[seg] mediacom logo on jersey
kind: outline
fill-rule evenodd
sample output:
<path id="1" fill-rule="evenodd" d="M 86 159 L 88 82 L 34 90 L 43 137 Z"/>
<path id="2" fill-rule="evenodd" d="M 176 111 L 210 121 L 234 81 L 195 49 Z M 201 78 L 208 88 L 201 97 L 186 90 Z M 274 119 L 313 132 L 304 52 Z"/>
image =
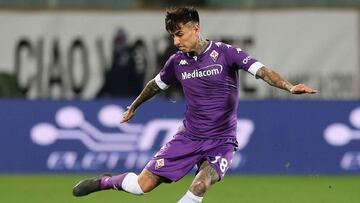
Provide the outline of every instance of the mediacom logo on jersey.
<path id="1" fill-rule="evenodd" d="M 182 72 L 182 80 L 184 80 L 194 78 L 209 77 L 207 76 L 217 75 L 221 73 L 222 73 L 223 68 L 222 65 L 218 64 L 212 64 L 214 65 L 207 66 L 200 69 L 195 69 L 191 72 Z"/>

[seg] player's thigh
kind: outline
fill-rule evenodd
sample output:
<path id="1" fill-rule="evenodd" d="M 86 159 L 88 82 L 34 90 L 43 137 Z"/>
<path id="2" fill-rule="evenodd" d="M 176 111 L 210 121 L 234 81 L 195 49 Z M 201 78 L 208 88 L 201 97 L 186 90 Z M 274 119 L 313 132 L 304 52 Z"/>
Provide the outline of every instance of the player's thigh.
<path id="1" fill-rule="evenodd" d="M 218 173 L 211 165 L 207 160 L 204 160 L 201 164 L 195 177 L 193 182 L 200 181 L 206 183 L 206 186 L 208 186 L 212 185 L 217 182 L 220 178 L 220 176 Z"/>
<path id="2" fill-rule="evenodd" d="M 175 182 L 179 180 L 191 171 L 196 164 L 202 159 L 202 151 L 201 149 L 203 141 L 195 141 L 188 138 L 184 136 L 179 135 L 176 136 L 163 147 L 148 163 L 145 168 L 160 177 L 163 177 L 170 181 L 167 182 Z"/>
<path id="3" fill-rule="evenodd" d="M 212 168 L 217 172 L 219 179 L 216 181 L 220 181 L 225 175 L 232 162 L 233 157 L 235 152 L 235 146 L 231 144 L 224 144 L 205 152 L 204 157 L 207 161 L 206 168 L 208 165 Z M 198 162 L 198 167 L 199 165 L 199 163 Z M 202 163 L 200 163 L 200 164 L 204 164 Z"/>
<path id="4" fill-rule="evenodd" d="M 220 179 L 220 177 L 216 170 L 211 166 L 207 160 L 204 160 L 199 168 L 199 169 L 193 181 L 190 186 L 189 190 L 194 194 L 201 197 L 205 194 L 208 189 Z"/>
<path id="5" fill-rule="evenodd" d="M 146 193 L 151 191 L 165 181 L 165 179 L 157 175 L 146 169 L 142 169 L 144 170 L 139 174 L 138 181 L 139 184 L 143 192 Z"/>

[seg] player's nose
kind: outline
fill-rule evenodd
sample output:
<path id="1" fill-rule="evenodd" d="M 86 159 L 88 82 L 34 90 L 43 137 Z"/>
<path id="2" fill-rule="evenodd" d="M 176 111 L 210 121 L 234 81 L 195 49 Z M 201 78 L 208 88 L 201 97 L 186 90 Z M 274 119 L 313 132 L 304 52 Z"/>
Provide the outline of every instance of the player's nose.
<path id="1" fill-rule="evenodd" d="M 179 38 L 175 36 L 173 39 L 174 41 L 174 46 L 179 47 L 180 46 L 180 42 Z"/>

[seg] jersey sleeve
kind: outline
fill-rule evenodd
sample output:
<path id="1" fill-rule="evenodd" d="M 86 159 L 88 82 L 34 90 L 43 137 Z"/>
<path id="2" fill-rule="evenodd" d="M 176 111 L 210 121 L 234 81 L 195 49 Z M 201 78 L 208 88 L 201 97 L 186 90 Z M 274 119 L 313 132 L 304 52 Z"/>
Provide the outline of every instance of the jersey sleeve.
<path id="1" fill-rule="evenodd" d="M 167 89 L 168 87 L 176 81 L 175 67 L 174 64 L 175 54 L 170 57 L 169 58 L 159 73 L 156 75 L 155 80 L 156 84 L 163 90 Z"/>
<path id="2" fill-rule="evenodd" d="M 224 47 L 226 55 L 226 58 L 229 64 L 230 65 L 237 68 L 238 69 L 242 69 L 250 73 L 255 76 L 258 69 L 259 69 L 264 66 L 263 64 L 251 56 L 245 51 L 240 48 L 231 46 L 229 45 L 224 46 Z"/>

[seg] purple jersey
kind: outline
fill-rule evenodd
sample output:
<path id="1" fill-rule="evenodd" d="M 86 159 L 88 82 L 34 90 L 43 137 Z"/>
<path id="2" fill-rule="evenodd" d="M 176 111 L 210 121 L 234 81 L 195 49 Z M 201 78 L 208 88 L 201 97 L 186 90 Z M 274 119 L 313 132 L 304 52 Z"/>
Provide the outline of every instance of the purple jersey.
<path id="1" fill-rule="evenodd" d="M 258 69 L 262 67 L 263 65 L 239 48 L 219 42 L 210 42 L 205 51 L 196 57 L 180 51 L 170 57 L 160 72 L 155 78 L 156 83 L 161 89 L 165 89 L 174 82 L 178 81 L 182 86 L 185 98 L 186 107 L 184 125 L 184 134 L 193 139 L 232 139 L 236 140 L 237 110 L 238 103 L 239 69 L 247 71 L 254 75 Z"/>

